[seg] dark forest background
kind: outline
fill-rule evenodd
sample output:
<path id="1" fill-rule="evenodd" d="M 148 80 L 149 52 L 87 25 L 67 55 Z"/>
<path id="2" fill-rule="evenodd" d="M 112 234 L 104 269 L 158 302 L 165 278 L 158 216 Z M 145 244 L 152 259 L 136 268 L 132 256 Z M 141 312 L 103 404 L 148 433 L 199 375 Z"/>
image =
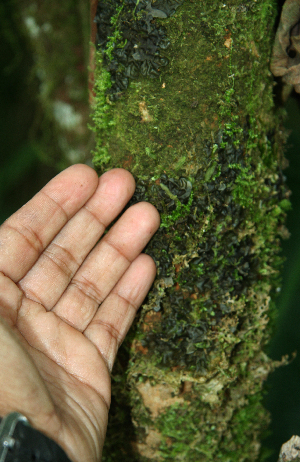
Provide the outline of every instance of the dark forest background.
<path id="1" fill-rule="evenodd" d="M 16 21 L 12 4 L 5 0 L 0 5 L 0 223 L 32 197 L 38 190 L 58 172 L 58 168 L 50 162 L 45 162 L 46 158 L 39 142 L 39 130 L 33 130 L 40 116 L 41 109 L 36 98 L 39 83 L 32 75 L 33 58 L 30 47 Z M 297 357 L 290 364 L 275 371 L 268 380 L 265 387 L 266 393 L 265 403 L 272 415 L 272 423 L 270 427 L 270 434 L 264 443 L 274 451 L 268 462 L 276 462 L 281 444 L 295 434 L 300 435 L 300 180 L 300 96 L 292 94 L 286 105 L 287 114 L 285 126 L 290 133 L 286 148 L 286 156 L 290 165 L 284 172 L 287 179 L 287 183 L 292 192 L 291 200 L 293 209 L 288 213 L 287 226 L 291 235 L 289 240 L 281 242 L 285 261 L 282 273 L 282 285 L 276 301 L 278 316 L 273 338 L 267 352 L 273 359 L 279 359 L 284 355 L 298 351 Z"/>

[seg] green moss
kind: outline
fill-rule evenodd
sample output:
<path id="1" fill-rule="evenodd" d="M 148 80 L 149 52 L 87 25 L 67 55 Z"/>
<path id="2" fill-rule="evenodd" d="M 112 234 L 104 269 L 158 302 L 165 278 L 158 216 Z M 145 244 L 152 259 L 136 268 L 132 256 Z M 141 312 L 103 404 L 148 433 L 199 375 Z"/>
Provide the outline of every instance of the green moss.
<path id="1" fill-rule="evenodd" d="M 181 217 L 183 218 L 189 214 L 190 212 L 191 205 L 193 201 L 193 192 L 191 192 L 191 194 L 187 204 L 183 204 L 178 200 L 176 196 L 175 195 L 176 206 L 175 210 L 170 214 L 165 213 L 161 215 L 161 222 L 160 227 L 163 228 L 168 228 L 171 226 Z M 159 185 L 162 187 L 165 185 L 161 184 Z"/>
<path id="2" fill-rule="evenodd" d="M 241 165 L 235 164 L 230 164 L 229 167 L 238 169 L 240 172 L 238 176 L 236 177 L 234 187 L 232 193 L 234 200 L 238 203 L 243 207 L 247 207 L 248 209 L 252 209 L 253 203 L 253 199 L 256 193 L 255 189 L 257 185 L 257 180 L 254 173 L 252 172 L 250 167 L 241 167 Z"/>
<path id="3" fill-rule="evenodd" d="M 253 395 L 244 397 L 244 404 L 240 409 L 227 414 L 217 406 L 211 407 L 204 403 L 199 397 L 192 401 L 194 406 L 190 406 L 188 400 L 185 404 L 177 403 L 169 407 L 156 421 L 156 427 L 162 436 L 162 443 L 159 449 L 159 460 L 169 461 L 186 460 L 190 462 L 213 461 L 228 462 L 253 461 L 259 454 L 259 442 L 253 438 L 253 426 L 256 426 L 258 433 L 268 425 L 269 417 L 261 404 L 261 393 Z M 222 439 L 223 429 L 226 425 L 226 437 Z M 232 404 L 229 399 L 228 408 Z"/>
<path id="4" fill-rule="evenodd" d="M 262 399 L 261 394 L 257 394 L 248 398 L 248 404 L 237 411 L 233 416 L 228 434 L 222 442 L 220 450 L 219 460 L 231 462 L 248 461 L 253 460 L 252 456 L 255 452 L 258 457 L 257 450 L 259 446 L 259 440 L 257 437 L 253 440 L 253 427 L 256 427 L 258 437 L 263 429 L 266 429 L 269 422 L 269 418 L 261 403 Z"/>
<path id="5" fill-rule="evenodd" d="M 116 46 L 117 47 L 123 48 L 126 43 L 126 39 L 122 44 L 122 35 L 119 29 L 118 28 L 118 19 L 124 7 L 124 4 L 120 4 L 116 9 L 116 13 L 111 18 L 111 23 L 113 27 L 114 25 L 114 31 L 112 36 L 110 36 L 105 50 L 105 53 L 110 60 L 112 60 L 113 59 L 112 52 Z M 109 87 L 104 84 L 104 88 L 102 89 L 104 90 Z"/>
<path id="6" fill-rule="evenodd" d="M 111 107 L 105 95 L 106 90 L 111 87 L 110 73 L 102 66 L 103 59 L 99 57 L 96 63 L 96 69 L 99 69 L 100 77 L 95 83 L 94 90 L 95 90 L 94 105 L 95 109 L 93 113 L 93 119 L 94 125 L 90 128 L 98 134 L 96 142 L 96 150 L 94 153 L 98 159 L 94 161 L 95 167 L 101 168 L 102 165 L 108 163 L 111 157 L 108 150 L 108 142 L 106 140 L 115 124 L 115 121 L 111 113 Z M 103 133 L 107 134 L 106 137 L 98 136 Z"/>
<path id="7" fill-rule="evenodd" d="M 222 10 L 218 2 L 209 2 L 210 22 L 207 22 L 206 5 L 202 3 L 197 10 L 193 4 L 185 2 L 174 17 L 155 21 L 165 26 L 172 44 L 166 54 L 173 57 L 167 69 L 162 71 L 159 81 L 141 78 L 142 87 L 133 81 L 128 91 L 116 105 L 113 112 L 118 131 L 119 142 L 113 144 L 115 163 L 120 166 L 124 157 L 124 151 L 134 158 L 130 161 L 135 174 L 141 173 L 141 166 L 136 158 L 148 148 L 151 153 L 155 153 L 155 158 L 149 160 L 148 165 L 153 173 L 159 174 L 163 171 L 170 172 L 170 166 L 180 162 L 180 168 L 184 166 L 183 158 L 190 163 L 195 160 L 195 153 L 188 146 L 186 139 L 192 134 L 197 136 L 198 121 L 205 106 L 205 117 L 209 120 L 224 118 L 225 130 L 231 135 L 241 130 L 238 106 L 247 107 L 250 115 L 255 114 L 264 104 L 266 113 L 273 103 L 263 88 L 257 89 L 258 75 L 262 73 L 269 78 L 259 54 L 270 50 L 268 40 L 260 40 L 271 26 L 270 18 L 274 10 L 274 2 L 267 2 L 263 6 L 254 2 L 247 6 L 247 13 L 251 13 L 251 25 L 247 24 L 247 36 L 244 31 L 243 20 L 247 21 L 245 13 L 238 11 L 239 3 L 235 2 Z M 140 102 L 144 102 L 153 121 L 142 123 L 139 108 Z M 201 102 L 187 113 L 186 108 L 196 100 L 195 95 L 201 95 Z M 201 127 L 202 140 L 210 137 L 210 128 Z M 230 50 L 223 45 L 228 35 L 232 39 Z M 99 162 L 102 152 L 95 155 L 95 161 Z M 186 75 L 185 80 L 177 79 L 178 75 Z M 184 60 L 179 58 L 184 46 Z M 187 71 L 192 62 L 196 65 Z M 149 131 L 150 141 L 145 136 Z M 211 87 L 212 80 L 217 86 Z M 216 111 L 215 102 L 219 107 Z M 128 99 L 128 92 L 132 93 Z"/>
<path id="8" fill-rule="evenodd" d="M 128 372 L 138 444 L 144 444 L 151 430 L 161 436 L 161 444 L 154 450 L 150 460 L 172 460 L 242 462 L 257 460 L 259 452 L 259 436 L 269 418 L 261 406 L 261 390 L 263 381 L 274 365 L 262 351 L 270 335 L 269 317 L 275 315 L 269 296 L 278 285 L 278 270 L 282 261 L 278 255 L 280 234 L 284 234 L 284 215 L 290 206 L 281 171 L 283 163 L 282 148 L 283 137 L 278 129 L 281 119 L 274 112 L 272 97 L 272 82 L 268 68 L 276 3 L 268 0 L 252 1 L 245 3 L 233 0 L 225 4 L 209 0 L 202 2 L 184 2 L 173 17 L 154 20 L 166 28 L 171 45 L 165 52 L 171 61 L 155 81 L 143 77 L 131 82 L 118 101 L 105 108 L 112 124 L 106 127 L 96 123 L 97 139 L 102 140 L 95 154 L 95 161 L 102 171 L 112 167 L 126 167 L 135 175 L 137 188 L 131 204 L 145 199 L 156 206 L 161 215 L 161 227 L 145 250 L 157 263 L 157 278 L 135 324 L 135 338 L 131 346 Z M 148 380 L 154 385 L 171 384 L 178 401 L 154 418 L 138 391 L 140 381 Z M 182 404 L 181 386 L 184 381 L 193 382 L 192 390 Z M 148 459 L 142 449 L 137 449 L 139 461 Z M 103 82 L 101 92 L 109 85 Z"/>
<path id="9" fill-rule="evenodd" d="M 161 415 L 157 422 L 157 427 L 164 438 L 161 446 L 160 447 L 160 452 L 161 460 L 177 461 L 177 456 L 183 457 L 190 461 L 190 445 L 193 441 L 193 436 L 197 428 L 194 422 L 193 416 L 189 415 L 191 411 L 187 403 L 183 405 L 179 403 L 169 407 L 167 411 Z M 166 438 L 171 438 L 173 442 L 166 442 Z"/>

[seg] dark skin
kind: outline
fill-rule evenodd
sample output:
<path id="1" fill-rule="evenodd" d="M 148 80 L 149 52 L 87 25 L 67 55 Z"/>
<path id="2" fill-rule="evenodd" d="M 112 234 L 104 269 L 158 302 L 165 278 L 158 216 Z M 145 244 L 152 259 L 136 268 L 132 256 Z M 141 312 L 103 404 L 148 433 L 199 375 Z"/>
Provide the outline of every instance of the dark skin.
<path id="1" fill-rule="evenodd" d="M 122 169 L 113 169 L 98 178 L 94 170 L 84 165 L 74 165 L 61 173 L 52 180 L 30 201 L 4 223 L 0 229 L 0 339 L 1 344 L 0 367 L 0 416 L 16 410 L 24 414 L 32 425 L 56 441 L 74 462 L 100 462 L 104 442 L 111 396 L 110 374 L 118 349 L 130 327 L 137 311 L 148 292 L 156 274 L 155 264 L 149 255 L 140 253 L 160 225 L 159 214 L 151 204 L 143 202 L 130 207 L 98 243 L 106 228 L 120 213 L 134 192 L 135 184 L 132 174 Z"/>

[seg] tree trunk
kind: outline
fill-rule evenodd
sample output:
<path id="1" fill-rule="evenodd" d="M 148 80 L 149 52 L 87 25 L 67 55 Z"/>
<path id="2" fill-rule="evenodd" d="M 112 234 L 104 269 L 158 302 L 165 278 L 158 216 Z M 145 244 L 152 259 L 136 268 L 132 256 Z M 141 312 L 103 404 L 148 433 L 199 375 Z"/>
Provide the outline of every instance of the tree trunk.
<path id="1" fill-rule="evenodd" d="M 90 155 L 90 149 L 94 144 L 93 136 L 88 128 L 90 109 L 88 102 L 88 75 L 90 22 L 89 17 L 89 6 L 85 0 L 55 0 L 51 2 L 39 2 L 8 0 L 1 3 L 0 14 L 2 10 L 12 11 L 13 24 L 4 23 L 4 31 L 10 43 L 15 56 L 13 64 L 5 72 L 10 74 L 18 64 L 23 54 L 22 47 L 15 44 L 15 29 L 17 28 L 31 49 L 33 61 L 30 75 L 27 79 L 26 83 L 36 101 L 35 116 L 27 137 L 36 144 L 42 161 L 55 167 L 60 170 L 78 162 L 88 162 Z"/>
<path id="2" fill-rule="evenodd" d="M 157 263 L 157 278 L 118 357 L 112 376 L 113 400 L 103 462 L 128 461 L 207 461 L 237 462 L 258 460 L 261 453 L 261 436 L 270 418 L 262 405 L 262 384 L 275 365 L 263 351 L 270 334 L 270 324 L 274 311 L 272 298 L 278 289 L 279 237 L 285 237 L 284 219 L 289 203 L 282 173 L 284 162 L 282 151 L 284 136 L 280 127 L 280 115 L 275 112 L 272 94 L 273 82 L 269 67 L 277 11 L 273 0 L 230 0 L 225 3 L 215 0 L 154 0 L 148 3 L 144 0 L 101 0 L 97 13 L 99 50 L 96 57 L 94 125 L 97 141 L 93 162 L 100 173 L 114 167 L 124 167 L 135 175 L 137 186 L 131 204 L 143 200 L 153 203 L 161 213 L 161 227 L 145 250 Z"/>

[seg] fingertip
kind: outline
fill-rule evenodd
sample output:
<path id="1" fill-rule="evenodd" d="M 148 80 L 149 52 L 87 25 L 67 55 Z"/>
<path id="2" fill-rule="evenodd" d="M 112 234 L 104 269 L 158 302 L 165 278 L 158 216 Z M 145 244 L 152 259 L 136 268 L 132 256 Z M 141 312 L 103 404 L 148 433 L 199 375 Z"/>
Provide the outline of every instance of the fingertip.
<path id="1" fill-rule="evenodd" d="M 54 177 L 53 179 L 42 188 L 41 192 L 47 195 L 63 209 L 67 215 L 68 219 L 81 208 L 94 193 L 98 185 L 98 177 L 96 172 L 89 166 L 82 164 L 76 164 L 67 168 Z M 35 197 L 39 200 L 43 201 L 43 196 L 39 192 Z"/>
<path id="2" fill-rule="evenodd" d="M 124 169 L 120 168 L 115 168 L 110 170 L 109 170 L 103 174 L 100 178 L 100 181 L 109 181 L 113 180 L 116 184 L 121 184 L 125 186 L 126 186 L 126 191 L 127 195 L 131 197 L 134 193 L 136 185 L 135 180 L 132 174 L 128 171 Z"/>
<path id="3" fill-rule="evenodd" d="M 116 173 L 118 173 L 122 175 L 126 178 L 127 177 L 129 181 L 131 181 L 135 186 L 135 180 L 132 174 L 132 173 L 125 169 L 121 168 L 115 168 L 111 170 L 118 172 Z"/>
<path id="4" fill-rule="evenodd" d="M 156 277 L 156 266 L 154 260 L 149 255 L 142 253 L 137 256 L 113 290 L 129 302 L 138 309 L 147 295 Z"/>
<path id="5" fill-rule="evenodd" d="M 154 205 L 148 202 L 144 201 L 138 203 L 131 207 L 139 207 L 140 219 L 147 223 L 151 226 L 152 233 L 156 232 L 160 225 L 160 216 L 158 211 Z"/>
<path id="6" fill-rule="evenodd" d="M 98 176 L 96 171 L 91 167 L 85 164 L 78 163 L 71 166 L 67 168 L 60 173 L 65 174 L 69 174 L 78 176 L 84 178 L 88 178 L 90 182 L 91 181 L 97 184 L 98 180 Z"/>
<path id="7" fill-rule="evenodd" d="M 148 203 L 151 207 L 152 211 L 151 210 L 152 215 L 153 223 L 155 227 L 156 230 L 160 227 L 161 219 L 160 220 L 160 215 L 156 207 L 152 204 Z"/>
<path id="8" fill-rule="evenodd" d="M 156 264 L 154 260 L 150 255 L 143 253 L 138 256 L 136 260 L 138 261 L 140 274 L 141 273 L 143 273 L 147 274 L 148 279 L 152 281 L 150 284 L 151 286 L 156 276 L 157 270 Z"/>
<path id="9" fill-rule="evenodd" d="M 57 175 L 48 183 L 47 183 L 43 189 L 47 189 L 47 191 L 59 191 L 61 190 L 67 193 L 72 189 L 85 193 L 85 191 L 89 195 L 97 188 L 98 182 L 98 176 L 96 172 L 90 167 L 84 164 L 75 164 L 62 171 Z"/>

